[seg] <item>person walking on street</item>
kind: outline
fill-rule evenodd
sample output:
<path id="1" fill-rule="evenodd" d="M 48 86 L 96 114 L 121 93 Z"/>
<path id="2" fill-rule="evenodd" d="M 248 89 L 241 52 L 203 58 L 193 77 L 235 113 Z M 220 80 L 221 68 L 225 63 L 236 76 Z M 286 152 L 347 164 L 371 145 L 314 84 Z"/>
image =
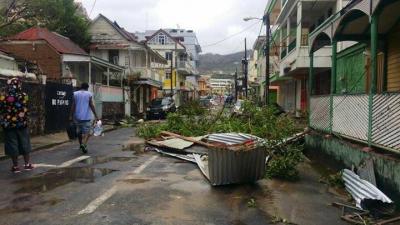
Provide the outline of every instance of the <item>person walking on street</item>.
<path id="1" fill-rule="evenodd" d="M 18 78 L 12 78 L 7 81 L 6 91 L 0 95 L 0 122 L 4 132 L 4 140 L 5 154 L 12 159 L 12 166 L 11 171 L 14 173 L 19 173 L 21 171 L 18 165 L 18 156 L 23 154 L 24 162 L 24 170 L 31 170 L 34 168 L 30 161 L 31 146 L 27 120 L 28 112 L 27 104 L 29 99 L 27 94 L 22 91 L 22 81 Z"/>
<path id="2" fill-rule="evenodd" d="M 88 153 L 87 144 L 90 137 L 90 133 L 92 126 L 93 114 L 97 122 L 98 118 L 96 112 L 95 107 L 93 103 L 93 97 L 92 93 L 88 91 L 89 86 L 88 83 L 82 83 L 80 90 L 74 92 L 73 97 L 73 102 L 70 117 L 70 121 L 75 121 L 78 131 L 78 137 L 80 146 L 80 150 L 84 153 Z"/>

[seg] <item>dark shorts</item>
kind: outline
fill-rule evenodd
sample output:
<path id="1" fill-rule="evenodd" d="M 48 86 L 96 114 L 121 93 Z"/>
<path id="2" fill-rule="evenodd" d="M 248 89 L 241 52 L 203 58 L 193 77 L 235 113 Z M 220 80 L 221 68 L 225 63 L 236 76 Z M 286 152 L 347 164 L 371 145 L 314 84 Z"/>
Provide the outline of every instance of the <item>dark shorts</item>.
<path id="1" fill-rule="evenodd" d="M 31 152 L 31 146 L 29 132 L 27 128 L 23 128 L 19 129 L 4 129 L 4 136 L 5 154 L 11 157 L 14 157 L 20 155 L 25 155 Z"/>
<path id="2" fill-rule="evenodd" d="M 76 124 L 78 134 L 81 135 L 90 134 L 92 126 L 92 122 L 89 120 L 79 120 L 75 122 Z"/>

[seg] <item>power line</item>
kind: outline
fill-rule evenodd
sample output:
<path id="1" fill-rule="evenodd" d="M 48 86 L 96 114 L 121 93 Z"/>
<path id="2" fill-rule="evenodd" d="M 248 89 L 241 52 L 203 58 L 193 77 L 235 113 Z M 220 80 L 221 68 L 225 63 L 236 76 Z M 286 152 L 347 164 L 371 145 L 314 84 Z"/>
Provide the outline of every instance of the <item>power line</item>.
<path id="1" fill-rule="evenodd" d="M 221 40 L 210 44 L 204 45 L 202 45 L 202 48 L 205 48 L 209 47 L 214 46 L 223 42 L 227 40 L 244 32 L 248 30 L 257 24 L 260 23 L 259 21 L 257 22 L 252 24 L 241 31 L 231 35 Z"/>
<path id="2" fill-rule="evenodd" d="M 94 0 L 93 4 L 90 11 L 89 16 L 90 17 L 94 8 L 96 4 L 97 0 Z"/>

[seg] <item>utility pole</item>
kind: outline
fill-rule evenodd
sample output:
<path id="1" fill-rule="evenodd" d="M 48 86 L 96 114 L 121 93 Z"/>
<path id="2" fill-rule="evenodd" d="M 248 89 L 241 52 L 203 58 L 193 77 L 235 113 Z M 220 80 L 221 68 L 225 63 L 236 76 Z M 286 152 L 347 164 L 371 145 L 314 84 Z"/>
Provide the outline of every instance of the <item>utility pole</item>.
<path id="1" fill-rule="evenodd" d="M 235 84 L 234 82 L 235 88 L 235 103 L 238 99 L 238 83 L 237 78 L 238 80 L 238 76 L 237 65 L 235 71 L 235 76 L 234 80 L 235 78 Z"/>
<path id="2" fill-rule="evenodd" d="M 245 37 L 245 53 L 243 62 L 244 64 L 244 80 L 243 84 L 245 87 L 245 96 L 247 100 L 248 94 L 248 71 L 247 64 L 248 66 L 247 55 L 247 41 Z"/>
<path id="3" fill-rule="evenodd" d="M 269 105 L 269 84 L 270 82 L 269 77 L 270 59 L 269 60 L 270 52 L 270 45 L 269 47 L 270 39 L 270 35 L 269 37 L 270 31 L 270 18 L 268 13 L 264 15 L 264 20 L 266 28 L 266 32 L 265 49 L 265 60 L 266 64 L 265 73 L 265 104 L 268 105 Z"/>
<path id="4" fill-rule="evenodd" d="M 171 96 L 171 100 L 173 97 L 173 51 L 171 51 L 170 60 L 171 60 L 170 71 L 170 86 Z"/>

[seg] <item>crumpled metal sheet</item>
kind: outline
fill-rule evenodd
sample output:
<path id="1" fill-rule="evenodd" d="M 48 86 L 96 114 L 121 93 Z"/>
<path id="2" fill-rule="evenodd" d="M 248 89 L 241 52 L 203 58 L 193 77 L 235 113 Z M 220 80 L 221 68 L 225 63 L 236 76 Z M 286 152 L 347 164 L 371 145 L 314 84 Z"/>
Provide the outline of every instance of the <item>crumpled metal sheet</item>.
<path id="1" fill-rule="evenodd" d="M 391 214 L 395 211 L 395 206 L 392 200 L 389 198 L 375 186 L 369 182 L 360 178 L 359 176 L 352 171 L 344 168 L 342 177 L 345 183 L 345 187 L 347 191 L 351 194 L 356 203 L 356 206 L 363 209 L 382 214 Z"/>
<path id="2" fill-rule="evenodd" d="M 150 148 L 161 154 L 166 155 L 177 158 L 194 163 L 196 163 L 196 161 L 193 155 L 194 154 L 177 154 L 163 151 L 157 148 Z"/>

